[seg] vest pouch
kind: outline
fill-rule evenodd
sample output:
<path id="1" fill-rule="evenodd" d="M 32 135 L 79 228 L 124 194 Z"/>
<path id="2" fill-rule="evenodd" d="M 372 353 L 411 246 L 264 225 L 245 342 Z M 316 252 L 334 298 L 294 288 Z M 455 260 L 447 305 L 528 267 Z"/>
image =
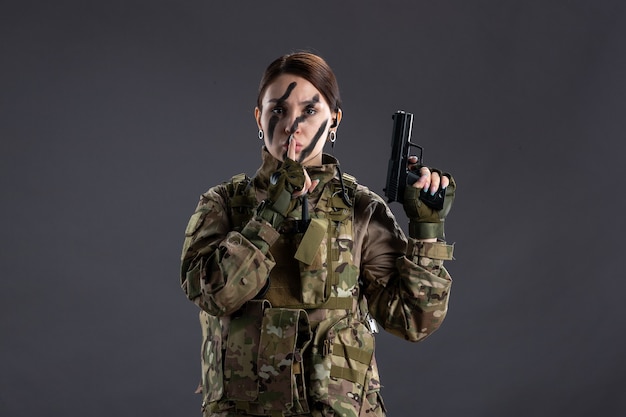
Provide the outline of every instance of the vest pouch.
<path id="1" fill-rule="evenodd" d="M 331 326 L 312 348 L 311 385 L 310 394 L 313 399 L 327 405 L 340 414 L 345 414 L 345 410 L 353 410 L 352 415 L 359 415 L 365 394 L 370 388 L 371 369 L 374 350 L 374 337 L 362 323 L 347 316 Z M 317 330 L 323 332 L 323 322 Z"/>
<path id="2" fill-rule="evenodd" d="M 304 369 L 302 361 L 302 352 L 313 338 L 307 312 L 300 309 L 276 308 L 265 309 L 262 325 L 258 361 L 259 392 L 258 403 L 266 410 L 274 412 L 281 412 L 285 415 L 308 413 L 309 408 L 306 398 L 306 391 Z"/>
<path id="3" fill-rule="evenodd" d="M 259 344 L 261 335 L 260 331 L 263 320 L 264 311 L 271 306 L 266 300 L 253 300 L 246 303 L 240 315 L 236 316 L 231 319 L 225 351 L 224 364 L 224 378 L 226 399 L 237 402 L 254 402 L 258 397 L 258 381 L 256 365 L 259 349 Z"/>
<path id="4" fill-rule="evenodd" d="M 375 357 L 373 357 L 372 362 L 367 374 L 366 379 L 368 385 L 365 389 L 364 398 L 360 412 L 359 417 L 385 417 L 386 413 L 386 409 L 380 392 L 381 387 L 380 382 L 380 378 Z"/>
<path id="5" fill-rule="evenodd" d="M 212 403 L 221 399 L 224 393 L 222 359 L 222 348 L 223 342 L 222 327 L 219 318 L 208 314 L 204 311 L 201 311 L 199 316 L 202 330 L 202 348 L 201 352 L 202 372 L 202 380 L 203 408 Z"/>

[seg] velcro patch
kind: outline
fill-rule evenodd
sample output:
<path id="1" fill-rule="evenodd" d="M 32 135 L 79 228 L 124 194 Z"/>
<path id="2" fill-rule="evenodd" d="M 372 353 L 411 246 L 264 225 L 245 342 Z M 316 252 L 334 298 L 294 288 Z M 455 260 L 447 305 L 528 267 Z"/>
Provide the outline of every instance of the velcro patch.
<path id="1" fill-rule="evenodd" d="M 307 265 L 311 265 L 313 262 L 320 248 L 326 232 L 327 226 L 327 220 L 323 219 L 311 219 L 311 221 L 294 256 L 298 260 Z"/>

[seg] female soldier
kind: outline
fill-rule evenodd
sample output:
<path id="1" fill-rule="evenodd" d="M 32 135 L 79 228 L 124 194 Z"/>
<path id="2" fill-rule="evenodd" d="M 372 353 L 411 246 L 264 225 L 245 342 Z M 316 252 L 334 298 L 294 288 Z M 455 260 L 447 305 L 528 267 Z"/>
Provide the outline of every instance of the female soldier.
<path id="1" fill-rule="evenodd" d="M 410 221 L 407 239 L 384 200 L 340 170 L 338 160 L 322 152 L 326 142 L 334 142 L 342 116 L 338 86 L 333 72 L 321 57 L 308 53 L 294 53 L 279 58 L 270 64 L 261 80 L 255 115 L 262 146 L 262 164 L 252 179 L 242 173 L 204 193 L 188 225 L 182 256 L 181 284 L 188 298 L 199 306 L 203 333 L 202 372 L 203 415 L 217 417 L 252 416 L 385 416 L 372 340 L 376 322 L 388 331 L 410 341 L 419 342 L 438 328 L 446 315 L 451 281 L 442 261 L 452 258 L 452 247 L 444 243 L 443 222 L 453 200 L 455 185 L 450 175 L 416 165 L 414 156 L 409 167 L 422 175 L 412 187 L 406 187 L 403 206 Z M 445 188 L 445 206 L 436 211 L 420 201 L 420 189 L 434 193 Z"/>

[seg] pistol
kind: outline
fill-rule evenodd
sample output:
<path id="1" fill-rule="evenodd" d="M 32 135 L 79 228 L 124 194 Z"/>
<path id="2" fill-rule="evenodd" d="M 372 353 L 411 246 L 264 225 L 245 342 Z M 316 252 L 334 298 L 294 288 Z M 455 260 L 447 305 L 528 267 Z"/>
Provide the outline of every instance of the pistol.
<path id="1" fill-rule="evenodd" d="M 400 203 L 404 203 L 404 192 L 406 186 L 414 184 L 420 177 L 419 173 L 408 170 L 408 159 L 410 155 L 411 146 L 418 149 L 417 160 L 417 168 L 423 166 L 423 148 L 419 145 L 415 144 L 410 141 L 413 122 L 413 114 L 403 111 L 397 111 L 392 117 L 393 121 L 392 142 L 391 141 L 392 152 L 388 163 L 388 167 L 386 184 L 384 191 L 389 203 L 396 201 Z M 445 190 L 440 190 L 432 196 L 428 191 L 421 190 L 419 198 L 430 207 L 436 210 L 442 210 L 445 194 Z"/>

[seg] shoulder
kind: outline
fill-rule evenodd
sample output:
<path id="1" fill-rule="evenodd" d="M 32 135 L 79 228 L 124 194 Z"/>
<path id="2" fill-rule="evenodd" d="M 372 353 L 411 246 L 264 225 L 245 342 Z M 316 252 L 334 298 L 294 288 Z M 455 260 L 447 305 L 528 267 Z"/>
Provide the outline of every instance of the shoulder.
<path id="1" fill-rule="evenodd" d="M 223 206 L 227 206 L 232 197 L 246 187 L 251 181 L 247 174 L 243 173 L 235 174 L 231 178 L 211 187 L 200 196 L 200 204 L 204 204 L 217 203 Z"/>
<path id="2" fill-rule="evenodd" d="M 378 206 L 387 207 L 387 203 L 385 201 L 380 195 L 376 193 L 366 186 L 359 184 L 356 189 L 356 199 L 359 204 L 364 205 L 374 205 Z"/>
<path id="3" fill-rule="evenodd" d="M 387 230 L 396 230 L 400 228 L 397 225 L 396 217 L 383 197 L 366 186 L 360 184 L 356 190 L 356 194 L 354 208 L 354 216 L 357 223 L 370 225 L 378 224 L 382 225 Z"/>
<path id="4" fill-rule="evenodd" d="M 354 210 L 357 215 L 364 212 L 372 214 L 376 212 L 381 212 L 393 216 L 385 200 L 378 194 L 365 185 L 359 183 L 355 176 L 347 173 L 342 173 L 342 179 L 344 184 L 354 203 Z M 335 178 L 332 180 L 338 183 L 340 182 L 339 178 Z"/>
<path id="5" fill-rule="evenodd" d="M 373 204 L 386 206 L 386 204 L 382 197 L 363 184 L 359 183 L 357 178 L 349 173 L 342 172 L 339 176 L 334 177 L 331 181 L 335 184 L 335 187 L 343 185 L 353 201 L 368 205 Z"/>

